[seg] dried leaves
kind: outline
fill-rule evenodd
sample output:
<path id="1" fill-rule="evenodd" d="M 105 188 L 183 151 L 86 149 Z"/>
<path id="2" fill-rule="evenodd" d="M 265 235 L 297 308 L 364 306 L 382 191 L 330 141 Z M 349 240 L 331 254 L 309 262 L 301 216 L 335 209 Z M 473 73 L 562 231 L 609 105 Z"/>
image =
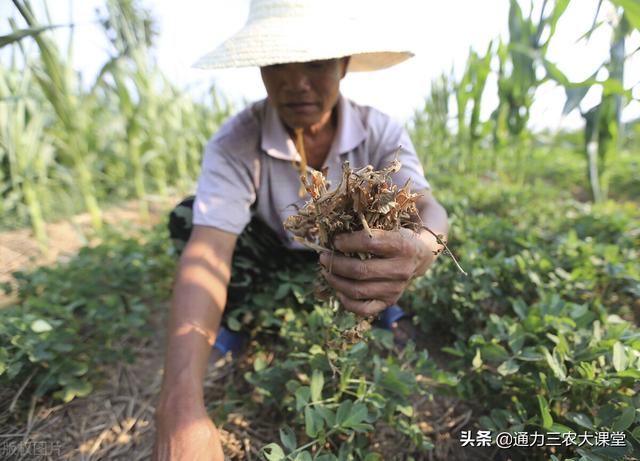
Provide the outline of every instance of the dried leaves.
<path id="1" fill-rule="evenodd" d="M 341 181 L 335 190 L 329 192 L 329 185 L 326 179 L 326 171 L 320 172 L 315 171 L 308 176 L 301 176 L 301 181 L 311 198 L 297 214 L 289 217 L 284 223 L 285 228 L 289 229 L 300 243 L 316 251 L 335 251 L 334 240 L 338 234 L 363 230 L 371 234 L 372 229 L 395 230 L 405 227 L 418 231 L 422 226 L 415 200 L 421 195 L 410 192 L 410 181 L 400 188 L 393 184 L 390 177 L 401 168 L 401 163 L 395 159 L 389 166 L 376 172 L 370 165 L 356 171 L 352 170 L 348 162 L 344 162 Z M 345 343 L 352 344 L 362 339 L 364 332 L 370 328 L 369 320 L 364 319 L 341 333 Z M 315 295 L 321 299 L 327 299 L 333 292 L 320 275 L 316 282 Z M 358 253 L 361 259 L 372 258 L 371 254 Z"/>
<path id="2" fill-rule="evenodd" d="M 316 251 L 335 251 L 334 240 L 338 234 L 363 230 L 371 234 L 373 229 L 396 230 L 405 227 L 417 231 L 423 226 L 415 203 L 420 194 L 410 193 L 410 180 L 401 189 L 392 183 L 390 176 L 401 168 L 401 162 L 395 160 L 387 167 L 376 172 L 370 165 L 356 171 L 351 169 L 348 162 L 344 162 L 341 182 L 335 190 L 329 192 L 329 185 L 326 180 L 326 171 L 311 173 L 310 177 L 302 176 L 301 180 L 311 199 L 297 214 L 289 217 L 284 223 L 285 228 L 291 230 L 297 241 Z M 344 342 L 352 344 L 362 339 L 362 335 L 370 326 L 368 320 L 363 320 L 357 325 L 342 332 Z M 327 299 L 332 292 L 323 277 L 319 276 L 316 283 L 315 295 L 321 299 Z M 357 253 L 361 259 L 372 258 L 371 254 Z"/>
<path id="3" fill-rule="evenodd" d="M 296 215 L 290 216 L 283 224 L 296 236 L 296 240 L 308 247 L 317 251 L 334 251 L 334 238 L 341 233 L 364 230 L 371 234 L 371 229 L 394 230 L 405 227 L 418 231 L 422 226 L 416 205 L 416 201 L 420 194 L 410 193 L 410 180 L 400 189 L 390 181 L 390 176 L 401 168 L 401 163 L 395 159 L 388 167 L 378 171 L 369 166 L 356 171 L 352 170 L 348 162 L 344 162 L 341 182 L 334 191 L 329 192 L 325 172 L 312 172 L 309 178 L 302 176 L 301 181 L 312 198 Z M 372 255 L 359 254 L 363 260 Z"/>

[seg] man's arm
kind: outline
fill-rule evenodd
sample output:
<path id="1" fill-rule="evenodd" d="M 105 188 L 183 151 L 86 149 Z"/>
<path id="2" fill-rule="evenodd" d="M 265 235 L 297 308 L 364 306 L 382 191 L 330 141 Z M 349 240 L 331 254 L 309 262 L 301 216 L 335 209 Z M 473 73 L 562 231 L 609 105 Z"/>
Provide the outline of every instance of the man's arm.
<path id="1" fill-rule="evenodd" d="M 154 460 L 223 460 L 223 455 L 217 431 L 205 410 L 203 394 L 203 382 L 212 345 L 215 341 L 226 300 L 231 270 L 231 262 L 237 236 L 211 227 L 194 226 L 191 237 L 181 256 L 173 297 L 168 330 L 163 382 L 156 414 L 157 436 Z"/>
<path id="2" fill-rule="evenodd" d="M 442 241 L 447 242 L 448 227 L 448 216 L 446 210 L 433 196 L 430 190 L 426 190 L 416 203 L 423 225 L 437 235 Z M 425 256 L 424 266 L 418 268 L 415 275 L 421 275 L 425 273 L 439 255 L 442 249 L 442 245 L 438 243 L 437 239 L 432 233 L 425 229 L 421 229 L 420 233 L 420 238 L 425 244 L 429 250 Z"/>
<path id="3" fill-rule="evenodd" d="M 413 277 L 423 274 L 433 264 L 441 247 L 434 236 L 424 228 L 418 233 L 405 228 L 398 231 L 386 231 L 373 229 L 371 238 L 365 231 L 339 235 L 335 241 L 336 248 L 343 253 L 372 253 L 379 257 L 365 260 L 324 253 L 320 255 L 320 262 L 324 267 L 322 273 L 329 285 L 335 289 L 338 299 L 347 309 L 362 315 L 375 315 L 398 300 Z M 442 235 L 442 240 L 446 241 L 448 229 L 448 220 L 446 211 L 427 189 L 416 203 L 424 225 L 428 227 L 437 235 Z"/>

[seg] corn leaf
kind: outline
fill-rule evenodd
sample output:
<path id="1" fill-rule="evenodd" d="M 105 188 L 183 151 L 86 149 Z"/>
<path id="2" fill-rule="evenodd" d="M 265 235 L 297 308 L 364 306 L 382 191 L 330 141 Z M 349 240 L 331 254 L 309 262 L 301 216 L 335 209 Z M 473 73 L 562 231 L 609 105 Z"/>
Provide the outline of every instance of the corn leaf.
<path id="1" fill-rule="evenodd" d="M 33 37 L 45 31 L 61 27 L 65 27 L 62 25 L 50 25 L 46 26 L 32 27 L 29 28 L 17 30 L 10 34 L 6 35 L 0 36 L 0 48 L 18 42 L 23 39 L 27 37 Z"/>
<path id="2" fill-rule="evenodd" d="M 636 29 L 640 30 L 640 3 L 636 0 L 611 0 L 612 3 L 624 9 L 624 14 L 631 25 Z"/>

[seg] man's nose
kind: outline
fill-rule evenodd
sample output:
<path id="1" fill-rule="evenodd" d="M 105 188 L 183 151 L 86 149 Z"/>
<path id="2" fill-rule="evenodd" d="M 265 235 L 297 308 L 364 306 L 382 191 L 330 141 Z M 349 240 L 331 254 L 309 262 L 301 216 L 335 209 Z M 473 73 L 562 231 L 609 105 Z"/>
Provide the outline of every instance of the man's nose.
<path id="1" fill-rule="evenodd" d="M 286 85 L 288 90 L 297 92 L 308 91 L 310 88 L 310 80 L 302 65 L 296 63 L 294 64 L 289 64 L 286 70 L 285 79 Z"/>

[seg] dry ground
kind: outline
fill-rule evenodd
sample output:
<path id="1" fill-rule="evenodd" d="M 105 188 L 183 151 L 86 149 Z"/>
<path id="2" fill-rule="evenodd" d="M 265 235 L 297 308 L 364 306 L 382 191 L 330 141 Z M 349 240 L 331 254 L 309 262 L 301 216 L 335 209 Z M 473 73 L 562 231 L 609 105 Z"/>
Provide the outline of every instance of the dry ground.
<path id="1" fill-rule="evenodd" d="M 76 253 L 80 247 L 96 241 L 88 236 L 91 234 L 90 217 L 87 213 L 74 216 L 68 220 L 46 224 L 46 230 L 48 237 L 48 248 L 44 251 L 35 239 L 30 228 L 23 228 L 10 231 L 0 232 L 0 285 L 7 283 L 15 287 L 14 279 L 11 275 L 14 271 L 31 269 L 41 266 L 66 261 Z M 178 199 L 174 198 L 168 199 L 155 198 L 149 202 L 149 216 L 146 220 L 141 217 L 140 209 L 137 201 L 130 201 L 121 206 L 107 209 L 103 213 L 104 223 L 126 226 L 150 226 L 159 222 L 163 219 L 163 215 Z M 14 297 L 4 295 L 0 290 L 0 308 L 12 302 Z"/>

